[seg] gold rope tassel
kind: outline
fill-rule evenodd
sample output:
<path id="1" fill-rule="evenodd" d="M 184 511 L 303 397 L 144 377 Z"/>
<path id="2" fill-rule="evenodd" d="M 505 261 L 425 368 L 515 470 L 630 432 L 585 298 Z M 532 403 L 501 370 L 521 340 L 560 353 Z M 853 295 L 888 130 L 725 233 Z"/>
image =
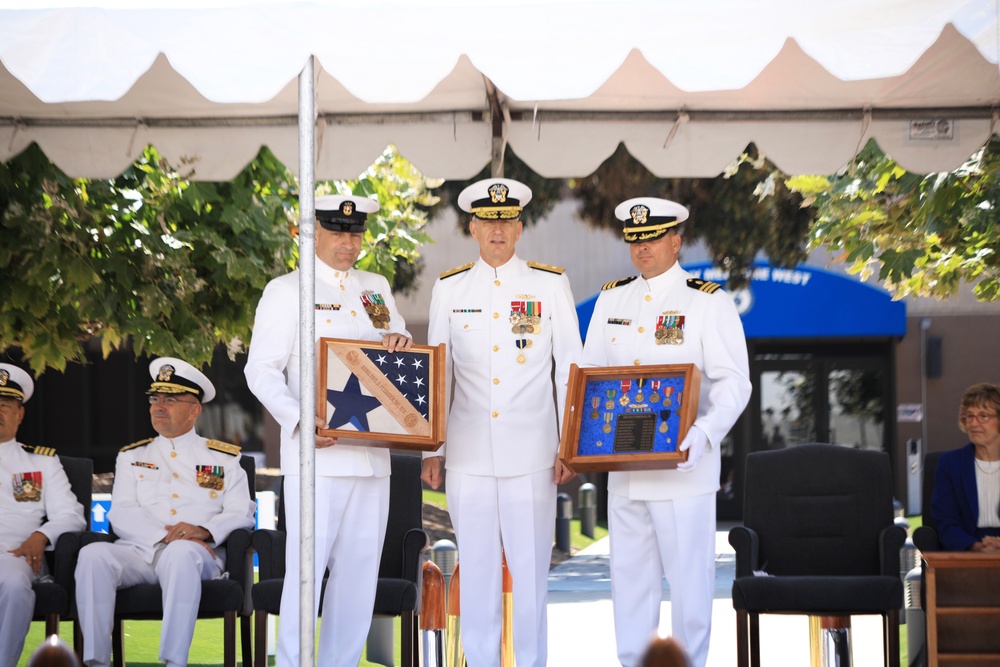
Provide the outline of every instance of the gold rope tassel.
<path id="1" fill-rule="evenodd" d="M 445 656 L 446 667 L 465 667 L 466 663 L 464 651 L 461 639 L 460 604 L 459 600 L 460 592 L 459 563 L 456 562 L 450 581 L 448 592 L 447 616 L 445 634 L 446 643 Z"/>
<path id="2" fill-rule="evenodd" d="M 502 560 L 502 619 L 501 642 L 501 667 L 515 667 L 515 662 L 513 638 L 513 584 L 512 577 L 509 571 L 505 555 L 503 553 Z"/>
<path id="3" fill-rule="evenodd" d="M 423 564 L 422 581 L 422 610 L 419 618 L 420 628 L 423 632 L 424 667 L 444 667 L 443 636 L 446 623 L 446 613 L 445 584 L 443 575 L 437 565 L 431 561 L 427 561 Z"/>

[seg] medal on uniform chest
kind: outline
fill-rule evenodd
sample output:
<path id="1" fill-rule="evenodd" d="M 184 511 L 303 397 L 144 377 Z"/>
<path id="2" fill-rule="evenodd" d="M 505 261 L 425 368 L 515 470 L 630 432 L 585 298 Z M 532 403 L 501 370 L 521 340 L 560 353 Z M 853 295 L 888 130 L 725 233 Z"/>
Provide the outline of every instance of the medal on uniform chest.
<path id="1" fill-rule="evenodd" d="M 656 345 L 681 345 L 684 341 L 683 329 L 685 322 L 685 316 L 681 315 L 662 315 L 657 318 L 655 333 Z"/>
<path id="2" fill-rule="evenodd" d="M 541 330 L 541 302 L 526 300 L 512 300 L 509 321 L 511 325 L 511 332 L 516 336 L 522 337 L 516 341 L 517 347 L 521 351 L 517 357 L 517 361 L 520 365 L 526 362 L 524 351 L 532 346 L 532 340 L 523 337 L 529 334 L 538 334 Z"/>
<path id="3" fill-rule="evenodd" d="M 196 467 L 196 481 L 200 487 L 210 489 L 216 491 L 224 489 L 224 466 L 200 465 Z"/>
<path id="4" fill-rule="evenodd" d="M 635 399 L 637 403 L 642 403 L 645 399 L 642 388 L 645 382 L 645 378 L 639 378 L 636 380 L 637 388 L 637 393 Z"/>
<path id="5" fill-rule="evenodd" d="M 593 409 L 590 414 L 590 418 L 594 420 L 598 419 L 599 413 L 600 397 L 595 395 L 591 400 L 591 404 Z"/>
<path id="6" fill-rule="evenodd" d="M 605 413 L 604 418 L 605 422 L 606 422 L 602 429 L 605 434 L 609 434 L 612 430 L 611 421 L 612 417 L 612 413 Z"/>
<path id="7" fill-rule="evenodd" d="M 388 330 L 390 318 L 389 311 L 381 294 L 373 292 L 372 290 L 367 290 L 361 293 L 361 298 L 364 308 L 370 319 L 373 325 L 377 329 Z"/>
<path id="8" fill-rule="evenodd" d="M 12 475 L 13 496 L 17 502 L 38 502 L 41 500 L 42 484 L 42 471 L 31 471 L 33 472 L 16 473 Z"/>
<path id="9" fill-rule="evenodd" d="M 650 395 L 649 400 L 652 403 L 656 403 L 660 401 L 660 396 L 658 392 L 661 386 L 661 380 L 651 380 L 650 385 L 653 393 Z"/>
<path id="10" fill-rule="evenodd" d="M 629 404 L 630 400 L 629 396 L 627 395 L 631 388 L 631 380 L 621 380 L 621 389 L 622 395 L 619 399 L 618 403 L 623 407 L 627 406 Z"/>

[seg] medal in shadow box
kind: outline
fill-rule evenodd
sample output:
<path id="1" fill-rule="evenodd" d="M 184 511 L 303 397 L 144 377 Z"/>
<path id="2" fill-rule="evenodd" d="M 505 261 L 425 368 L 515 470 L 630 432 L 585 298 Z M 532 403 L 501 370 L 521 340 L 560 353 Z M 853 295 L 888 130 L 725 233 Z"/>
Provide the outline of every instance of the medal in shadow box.
<path id="1" fill-rule="evenodd" d="M 687 452 L 679 452 L 679 446 L 696 417 L 702 375 L 694 364 L 581 368 L 573 364 L 570 371 L 559 458 L 575 472 L 668 469 L 687 459 Z"/>
<path id="2" fill-rule="evenodd" d="M 420 451 L 435 451 L 445 439 L 444 344 L 437 347 L 414 345 L 408 350 L 390 353 L 378 342 L 321 338 L 318 345 L 317 411 L 326 426 L 317 430 L 319 435 L 360 440 L 350 444 Z"/>

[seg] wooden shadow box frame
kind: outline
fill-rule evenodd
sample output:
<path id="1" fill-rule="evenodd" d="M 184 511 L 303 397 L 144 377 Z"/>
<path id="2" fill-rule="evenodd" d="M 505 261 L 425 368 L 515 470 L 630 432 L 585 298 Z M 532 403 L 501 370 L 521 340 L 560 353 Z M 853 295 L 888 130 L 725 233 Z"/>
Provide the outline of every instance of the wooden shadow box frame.
<path id="1" fill-rule="evenodd" d="M 318 343 L 317 412 L 327 427 L 318 429 L 318 435 L 359 440 L 350 444 L 418 451 L 435 451 L 445 440 L 445 345 L 433 346 L 412 345 L 408 351 L 390 353 L 378 342 L 328 338 L 321 338 Z"/>
<path id="2" fill-rule="evenodd" d="M 696 418 L 702 373 L 694 364 L 581 368 L 573 364 L 570 369 L 559 458 L 575 472 L 671 469 L 687 459 L 687 452 L 679 452 L 679 446 Z"/>

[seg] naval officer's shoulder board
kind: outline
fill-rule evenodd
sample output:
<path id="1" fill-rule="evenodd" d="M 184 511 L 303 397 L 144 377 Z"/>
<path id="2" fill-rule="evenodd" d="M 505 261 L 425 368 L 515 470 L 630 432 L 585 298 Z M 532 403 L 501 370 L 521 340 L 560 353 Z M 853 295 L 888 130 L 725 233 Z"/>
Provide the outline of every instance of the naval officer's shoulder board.
<path id="1" fill-rule="evenodd" d="M 148 438 L 143 440 L 138 441 L 125 446 L 120 449 L 119 452 L 124 452 L 129 451 L 133 449 L 147 445 L 154 440 L 152 438 Z"/>
<path id="2" fill-rule="evenodd" d="M 565 270 L 564 268 L 536 262 L 529 261 L 527 263 L 529 267 L 533 269 L 547 272 L 557 274 L 563 274 Z"/>
<path id="3" fill-rule="evenodd" d="M 39 446 L 33 446 L 21 444 L 22 449 L 29 454 L 34 454 L 44 456 L 55 456 L 56 452 L 55 448 Z"/>
<path id="4" fill-rule="evenodd" d="M 602 286 L 601 291 L 606 291 L 618 287 L 626 285 L 636 280 L 638 276 L 631 276 L 629 277 L 623 278 L 611 281 L 606 283 Z"/>
<path id="5" fill-rule="evenodd" d="M 210 439 L 206 441 L 207 448 L 233 456 L 239 455 L 242 448 L 236 445 L 217 440 Z"/>
<path id="6" fill-rule="evenodd" d="M 439 279 L 444 279 L 460 274 L 469 270 L 473 267 L 475 263 L 471 262 L 444 272 L 439 275 Z"/>
<path id="7" fill-rule="evenodd" d="M 687 287 L 710 294 L 714 293 L 721 288 L 721 285 L 710 281 L 706 281 L 701 279 L 692 278 L 687 280 Z"/>

